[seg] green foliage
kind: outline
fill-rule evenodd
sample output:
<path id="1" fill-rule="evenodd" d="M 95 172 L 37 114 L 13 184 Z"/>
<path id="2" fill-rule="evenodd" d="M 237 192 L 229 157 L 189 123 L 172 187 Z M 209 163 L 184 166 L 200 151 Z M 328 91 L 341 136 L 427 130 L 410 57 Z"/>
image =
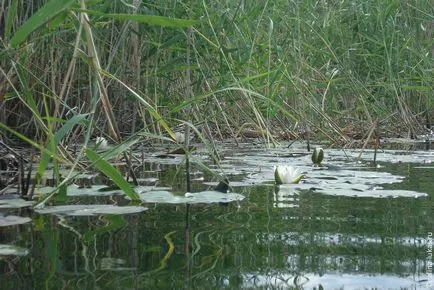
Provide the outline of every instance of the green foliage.
<path id="1" fill-rule="evenodd" d="M 322 148 L 316 147 L 318 148 L 315 148 L 312 154 L 311 158 L 312 162 L 316 165 L 321 165 L 321 163 L 323 160 L 324 156 L 324 152 Z"/>
<path id="2" fill-rule="evenodd" d="M 112 134 L 113 127 L 119 126 L 120 136 L 130 135 L 141 136 L 153 142 L 160 141 L 163 134 L 174 140 L 174 127 L 182 122 L 194 125 L 202 136 L 209 136 L 206 129 L 230 137 L 247 123 L 265 132 L 279 133 L 290 130 L 300 130 L 300 124 L 307 124 L 315 131 L 333 140 L 345 137 L 340 129 L 350 122 L 371 122 L 378 118 L 381 124 L 396 126 L 404 121 L 404 127 L 417 127 L 422 118 L 430 118 L 434 109 L 432 98 L 432 37 L 433 25 L 432 4 L 425 1 L 410 2 L 377 0 L 361 1 L 234 1 L 132 1 L 105 1 L 41 0 L 32 2 L 11 0 L 5 7 L 6 19 L 2 37 L 10 46 L 0 51 L 1 75 L 5 81 L 0 84 L 0 97 L 6 113 L 6 131 L 29 140 L 44 152 L 40 166 L 41 174 L 53 159 L 61 162 L 56 148 L 72 136 L 88 142 L 92 136 L 102 133 Z M 106 100 L 111 102 L 113 117 L 108 114 Z M 116 153 L 128 150 L 129 145 L 122 144 Z M 83 129 L 78 136 L 74 135 L 75 128 Z M 122 143 L 121 138 L 115 137 L 115 142 Z"/>
<path id="3" fill-rule="evenodd" d="M 362 114 L 386 116 L 398 110 L 401 103 L 416 112 L 426 110 L 432 85 L 430 36 L 432 16 L 424 12 L 426 3 L 416 2 L 408 5 L 397 1 L 370 0 L 361 2 L 347 1 L 336 3 L 309 1 L 296 4 L 284 1 L 244 3 L 209 3 L 192 1 L 177 5 L 169 1 L 162 3 L 144 2 L 136 7 L 125 2 L 87 1 L 87 10 L 95 37 L 102 66 L 110 69 L 107 71 L 136 92 L 146 92 L 146 102 L 156 108 L 162 108 L 162 115 L 157 118 L 153 109 L 153 119 L 169 120 L 173 117 L 180 118 L 180 114 L 170 115 L 171 107 L 178 105 L 191 96 L 185 96 L 184 76 L 188 70 L 192 78 L 193 97 L 215 92 L 239 84 L 242 90 L 229 92 L 221 99 L 207 99 L 205 103 L 194 100 L 197 114 L 204 108 L 222 107 L 229 116 L 234 108 L 238 108 L 239 117 L 230 120 L 235 128 L 244 122 L 258 122 L 258 111 L 263 118 L 281 118 L 281 111 L 287 111 L 299 119 L 322 118 L 337 111 L 359 112 L 349 117 L 358 117 Z M 38 47 L 52 45 L 37 35 L 37 28 L 46 24 L 55 17 L 72 9 L 77 13 L 82 12 L 70 1 L 48 1 L 17 30 L 10 43 L 14 47 L 34 33 L 28 41 Z M 65 41 L 51 50 L 54 54 L 68 60 L 72 52 L 67 41 L 78 31 L 78 21 L 73 31 L 61 26 L 55 37 Z M 125 85 L 113 85 L 109 93 L 119 105 L 124 101 Z M 184 28 L 194 26 L 192 35 L 191 64 L 186 66 L 187 42 Z M 87 79 L 82 77 L 87 71 L 81 66 L 74 75 L 77 86 L 72 92 L 85 88 Z M 14 1 L 7 11 L 11 16 L 20 17 L 24 9 Z M 84 96 L 77 95 L 68 102 L 70 107 L 83 104 Z M 45 51 L 37 48 L 29 60 L 47 58 Z M 67 67 L 68 62 L 63 61 L 54 66 L 53 75 Z M 245 88 L 265 97 L 252 99 L 250 95 L 242 92 Z M 9 16 L 5 35 L 11 35 L 13 22 Z M 280 108 L 270 105 L 269 100 L 276 102 Z M 216 113 L 213 117 L 218 120 L 223 116 Z M 316 109 L 322 109 L 324 113 L 317 115 Z M 363 110 L 355 110 L 360 103 Z M 125 113 L 118 109 L 118 117 Z M 418 102 L 411 102 L 416 96 Z"/>
<path id="4" fill-rule="evenodd" d="M 15 47 L 20 44 L 34 31 L 45 24 L 67 8 L 72 5 L 75 0 L 51 0 L 44 5 L 27 20 L 16 32 L 10 41 L 10 46 Z"/>
<path id="5" fill-rule="evenodd" d="M 54 136 L 55 144 L 57 145 L 73 130 L 74 126 L 79 125 L 77 124 L 82 124 L 86 125 L 89 124 L 87 118 L 90 114 L 79 114 L 75 115 L 70 119 L 66 121 L 62 127 L 58 130 Z"/>
<path id="6" fill-rule="evenodd" d="M 108 162 L 102 158 L 99 154 L 92 150 L 88 148 L 86 151 L 87 157 L 92 161 L 94 166 L 113 181 L 128 197 L 134 201 L 138 201 L 141 199 L 137 193 L 132 187 L 114 167 Z"/>
<path id="7" fill-rule="evenodd" d="M 14 19 L 16 15 L 17 9 L 18 0 L 14 0 L 11 4 L 11 6 L 9 7 L 6 19 L 4 35 L 5 40 L 9 40 L 11 33 L 13 23 L 13 19 Z"/>
<path id="8" fill-rule="evenodd" d="M 196 24 L 198 21 L 187 19 L 178 19 L 159 16 L 151 15 L 142 15 L 120 14 L 115 14 L 111 13 L 111 14 L 102 13 L 98 11 L 86 10 L 86 13 L 104 17 L 116 20 L 125 21 L 134 21 L 145 24 L 154 25 L 165 27 L 181 28 L 182 27 L 189 27 Z"/>

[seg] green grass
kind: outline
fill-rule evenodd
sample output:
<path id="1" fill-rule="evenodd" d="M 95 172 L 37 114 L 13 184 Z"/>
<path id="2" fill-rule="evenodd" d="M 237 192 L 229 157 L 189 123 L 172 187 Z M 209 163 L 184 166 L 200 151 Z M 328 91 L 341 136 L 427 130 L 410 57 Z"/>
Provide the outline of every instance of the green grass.
<path id="1" fill-rule="evenodd" d="M 32 1 L 32 6 L 25 1 L 7 0 L 2 15 L 6 25 L 1 31 L 2 45 L 0 52 L 0 104 L 2 108 L 2 134 L 8 137 L 27 136 L 47 152 L 57 155 L 56 147 L 80 140 L 88 142 L 94 136 L 107 135 L 120 144 L 126 136 L 135 135 L 157 142 L 160 138 L 149 137 L 166 134 L 174 139 L 172 128 L 183 121 L 195 127 L 195 131 L 210 139 L 222 136 L 234 138 L 245 125 L 259 129 L 268 143 L 277 142 L 273 137 L 289 131 L 298 133 L 309 128 L 320 138 L 327 138 L 333 141 L 347 140 L 341 129 L 350 123 L 363 122 L 368 129 L 378 118 L 381 126 L 397 135 L 413 135 L 420 131 L 423 124 L 433 122 L 434 108 L 432 66 L 432 47 L 434 8 L 431 1 L 387 1 L 383 0 L 355 1 L 188 1 L 134 1 L 130 2 L 116 1 Z M 80 122 L 71 126 L 63 126 L 72 122 L 79 115 Z M 62 162 L 61 158 L 53 158 L 53 163 Z M 85 21 L 83 11 L 90 18 Z"/>
<path id="2" fill-rule="evenodd" d="M 251 3 L 225 1 L 211 4 L 204 1 L 189 1 L 182 4 L 175 1 L 146 2 L 137 7 L 109 1 L 94 1 L 86 7 L 101 68 L 121 81 L 107 80 L 105 84 L 114 107 L 114 117 L 126 123 L 134 119 L 136 130 L 143 128 L 156 132 L 165 131 L 158 122 L 162 119 L 175 126 L 174 118 L 183 118 L 182 113 L 174 113 L 171 109 L 185 101 L 186 72 L 190 71 L 192 99 L 236 85 L 240 90 L 194 103 L 191 109 L 197 116 L 196 121 L 203 120 L 235 128 L 247 122 L 272 129 L 288 129 L 270 127 L 274 118 L 282 118 L 290 129 L 296 122 L 286 118 L 282 111 L 288 111 L 301 122 L 311 122 L 315 125 L 326 117 L 340 112 L 353 118 L 385 119 L 392 115 L 398 120 L 409 121 L 413 127 L 432 111 L 432 32 L 433 8 L 429 1 L 343 1 L 334 3 L 322 1 L 279 1 Z M 40 1 L 40 8 L 30 19 L 26 5 L 11 1 L 7 26 L 3 36 L 14 49 L 5 49 L 2 60 L 6 68 L 11 68 L 19 52 L 29 54 L 24 66 L 29 83 L 37 76 L 41 79 L 31 89 L 43 94 L 50 90 L 53 104 L 60 93 L 59 87 L 73 58 L 74 46 L 73 40 L 79 31 L 79 1 L 65 1 L 56 5 L 52 2 Z M 86 104 L 90 85 L 89 62 L 86 57 L 86 42 L 83 38 L 75 47 L 78 51 L 74 71 L 70 77 L 62 112 L 78 106 L 83 114 L 88 111 Z M 186 37 L 187 27 L 193 25 L 192 41 L 189 45 Z M 258 99 L 247 94 L 245 90 L 251 90 L 266 97 Z M 121 126 L 120 133 L 135 133 L 127 126 Z M 47 9 L 55 6 L 49 17 L 41 17 Z M 155 110 L 138 102 L 135 93 Z M 98 115 L 98 122 L 109 125 L 102 116 Z M 8 125 L 15 128 L 19 120 L 12 120 Z M 25 129 L 30 131 L 41 125 L 35 124 Z M 279 103 L 278 109 L 265 99 Z M 31 119 L 34 114 L 30 110 L 26 116 Z M 187 51 L 192 61 L 187 65 Z M 123 121 L 125 113 L 132 118 Z M 162 113 L 156 121 L 155 112 Z M 27 94 L 23 88 L 17 94 Z M 133 89 L 133 94 L 124 84 Z"/>

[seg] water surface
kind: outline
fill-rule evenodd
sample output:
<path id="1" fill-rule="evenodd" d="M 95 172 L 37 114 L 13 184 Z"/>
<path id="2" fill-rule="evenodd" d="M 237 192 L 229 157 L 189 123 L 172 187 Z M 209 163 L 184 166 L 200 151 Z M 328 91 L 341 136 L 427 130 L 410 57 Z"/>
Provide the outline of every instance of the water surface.
<path id="1" fill-rule="evenodd" d="M 244 196 L 244 200 L 229 203 L 195 204 L 146 203 L 147 210 L 137 213 L 112 215 L 74 216 L 38 213 L 27 207 L 16 209 L 0 209 L 4 215 L 30 219 L 14 225 L 0 224 L 0 289 L 257 289 L 432 289 L 432 277 L 428 274 L 430 233 L 434 230 L 433 208 L 434 168 L 431 161 L 432 151 L 425 152 L 398 154 L 394 151 L 379 152 L 379 166 L 370 165 L 372 152 L 364 153 L 360 162 L 351 158 L 360 151 L 326 150 L 325 165 L 333 165 L 327 170 L 312 169 L 309 155 L 288 156 L 288 152 L 300 152 L 301 148 L 286 148 L 267 149 L 262 146 L 245 145 L 243 149 L 229 148 L 221 152 L 225 158 L 220 167 L 213 166 L 205 153 L 199 150 L 196 156 L 215 171 L 227 174 L 233 186 L 231 190 Z M 149 153 L 140 171 L 140 177 L 148 181 L 149 186 L 163 187 L 178 194 L 185 193 L 185 175 L 182 158 L 160 159 Z M 292 164 L 307 172 L 305 183 L 295 186 L 274 186 L 272 168 L 278 164 Z M 103 196 L 74 196 L 67 201 L 71 204 L 89 204 L 128 205 L 129 201 L 118 195 Z M 218 180 L 193 163 L 193 190 L 197 192 L 211 188 Z"/>

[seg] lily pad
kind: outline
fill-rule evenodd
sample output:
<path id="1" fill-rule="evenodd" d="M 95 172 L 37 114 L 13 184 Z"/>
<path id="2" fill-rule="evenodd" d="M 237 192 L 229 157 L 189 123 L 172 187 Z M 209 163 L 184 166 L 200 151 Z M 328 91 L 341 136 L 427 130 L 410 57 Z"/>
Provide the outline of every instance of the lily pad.
<path id="1" fill-rule="evenodd" d="M 414 163 L 425 164 L 434 161 L 434 151 L 417 151 L 395 150 L 385 150 L 376 153 L 376 160 L 380 162 L 401 163 Z M 357 150 L 351 150 L 347 151 L 347 157 L 351 159 L 358 159 L 359 155 L 362 160 L 368 161 L 372 161 L 374 158 L 375 150 L 364 150 L 362 154 L 360 155 L 361 150 Z M 338 158 L 342 158 L 339 151 L 335 150 L 332 154 Z"/>
<path id="2" fill-rule="evenodd" d="M 181 195 L 177 195 L 168 191 L 152 191 L 140 193 L 140 197 L 143 202 L 150 203 L 180 204 L 184 203 L 195 204 L 203 203 L 207 204 L 214 203 L 226 203 L 230 202 L 243 200 L 245 198 L 243 195 L 236 193 L 224 193 L 217 191 L 211 190 L 209 191 L 205 191 L 194 193 L 187 193 L 183 196 Z"/>
<path id="3" fill-rule="evenodd" d="M 157 183 L 155 182 L 159 181 L 159 179 L 154 177 L 149 177 L 145 178 L 137 178 L 137 180 L 139 184 L 150 183 Z"/>
<path id="4" fill-rule="evenodd" d="M 27 217 L 23 217 L 12 215 L 8 215 L 10 216 L 0 216 L 0 227 L 2 227 L 21 224 L 27 223 L 31 221 L 31 218 Z"/>
<path id="5" fill-rule="evenodd" d="M 23 199 L 19 198 L 15 198 L 11 199 L 0 199 L 0 209 L 13 209 L 27 207 L 33 206 L 32 205 L 36 202 L 32 201 L 27 201 Z"/>
<path id="6" fill-rule="evenodd" d="M 28 254 L 29 253 L 28 249 L 23 248 L 12 245 L 4 244 L 0 244 L 0 256 L 24 256 Z"/>
<path id="7" fill-rule="evenodd" d="M 346 188 L 336 188 L 332 189 L 328 188 L 326 189 L 322 189 L 315 192 L 324 194 L 340 196 L 368 197 L 375 198 L 392 198 L 403 197 L 412 198 L 427 197 L 429 194 L 408 190 L 386 190 L 381 189 L 361 190 L 356 189 L 352 188 L 344 189 Z"/>
<path id="8" fill-rule="evenodd" d="M 185 197 L 190 204 L 195 203 L 210 203 L 221 202 L 226 203 L 234 201 L 240 201 L 242 200 L 246 197 L 242 195 L 237 193 L 224 193 L 217 191 L 212 190 L 210 191 L 205 191 L 194 193 L 186 194 Z"/>
<path id="9" fill-rule="evenodd" d="M 104 185 L 93 185 L 88 188 L 81 188 L 74 184 L 67 186 L 67 196 L 109 196 L 122 195 L 122 189 L 112 189 Z M 166 190 L 171 188 L 169 187 L 144 186 L 138 186 L 134 188 L 138 192 L 146 190 Z M 45 186 L 47 187 L 42 187 L 37 190 L 38 193 L 43 194 L 47 194 L 53 191 L 56 188 Z"/>
<path id="10" fill-rule="evenodd" d="M 104 205 L 64 205 L 62 206 L 48 206 L 44 208 L 35 210 L 37 213 L 42 214 L 67 215 L 65 216 L 83 216 L 106 215 L 118 215 L 138 213 L 145 211 L 147 208 L 139 206 L 126 206 Z"/>
<path id="11" fill-rule="evenodd" d="M 122 191 L 119 189 L 105 190 L 103 189 L 107 189 L 107 186 L 103 185 L 92 185 L 91 187 L 87 188 L 81 188 L 74 184 L 67 186 L 67 196 L 106 196 L 121 195 Z M 42 187 L 37 190 L 37 193 L 43 194 L 47 194 L 53 191 L 56 188 L 45 186 L 47 187 Z"/>
<path id="12" fill-rule="evenodd" d="M 143 202 L 150 203 L 165 203 L 178 204 L 183 203 L 185 202 L 182 196 L 176 195 L 168 191 L 161 190 L 163 191 L 149 191 L 141 193 L 139 193 L 140 197 Z"/>
<path id="13" fill-rule="evenodd" d="M 251 186 L 252 184 L 253 183 L 248 183 L 244 181 L 231 181 L 230 183 L 230 187 L 234 188 L 235 187 L 242 187 Z M 204 185 L 212 186 L 215 187 L 218 183 L 219 182 L 206 181 L 208 182 L 203 182 Z"/>

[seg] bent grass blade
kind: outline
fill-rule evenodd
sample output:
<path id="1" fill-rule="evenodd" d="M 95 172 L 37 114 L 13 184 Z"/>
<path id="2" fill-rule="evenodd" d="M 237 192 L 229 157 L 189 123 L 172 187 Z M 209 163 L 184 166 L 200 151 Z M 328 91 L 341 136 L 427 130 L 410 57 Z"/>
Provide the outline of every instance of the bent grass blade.
<path id="1" fill-rule="evenodd" d="M 88 148 L 86 152 L 87 157 L 92 161 L 94 166 L 113 181 L 126 195 L 134 201 L 139 201 L 140 197 L 136 191 L 133 188 L 123 177 L 110 163 L 103 159 L 99 154 L 92 150 Z"/>
<path id="2" fill-rule="evenodd" d="M 22 25 L 11 39 L 10 44 L 11 47 L 15 47 L 24 42 L 27 37 L 34 31 L 55 17 L 75 2 L 74 0 L 52 0 L 47 3 L 43 6 L 37 11 Z"/>

